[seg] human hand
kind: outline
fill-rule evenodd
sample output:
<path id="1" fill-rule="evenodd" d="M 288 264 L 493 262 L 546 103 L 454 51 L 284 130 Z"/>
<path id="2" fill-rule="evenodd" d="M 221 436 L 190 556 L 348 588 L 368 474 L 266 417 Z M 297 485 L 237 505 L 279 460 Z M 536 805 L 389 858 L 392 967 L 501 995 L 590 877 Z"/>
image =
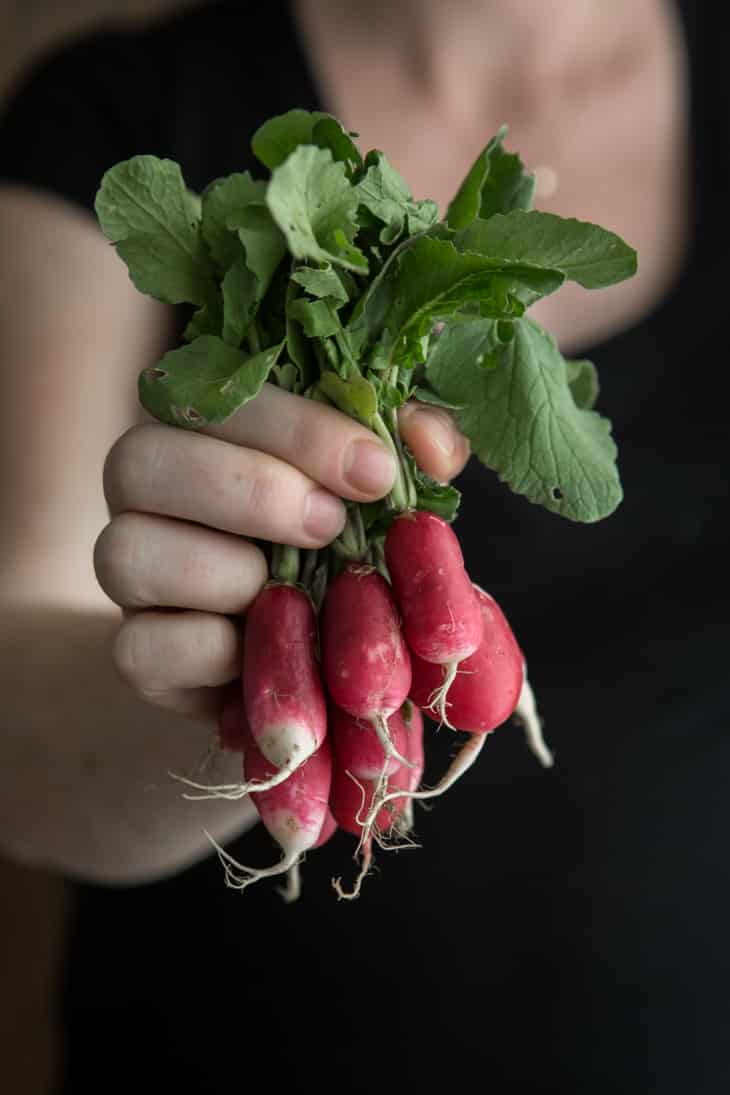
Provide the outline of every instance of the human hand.
<path id="1" fill-rule="evenodd" d="M 396 473 L 389 452 L 369 430 L 332 408 L 266 384 L 259 395 L 223 424 L 193 433 L 154 423 L 132 427 L 112 446 L 105 463 L 104 488 L 111 519 L 96 542 L 94 556 L 97 579 L 107 595 L 123 609 L 124 616 L 114 642 L 113 657 L 119 673 L 143 700 L 192 718 L 210 718 L 219 712 L 225 684 L 239 675 L 243 653 L 239 619 L 267 580 L 267 563 L 255 539 L 307 548 L 323 547 L 340 533 L 346 516 L 342 499 L 366 502 L 386 495 Z M 400 409 L 400 433 L 424 472 L 443 482 L 457 475 L 468 459 L 468 445 L 445 410 L 412 403 Z"/>

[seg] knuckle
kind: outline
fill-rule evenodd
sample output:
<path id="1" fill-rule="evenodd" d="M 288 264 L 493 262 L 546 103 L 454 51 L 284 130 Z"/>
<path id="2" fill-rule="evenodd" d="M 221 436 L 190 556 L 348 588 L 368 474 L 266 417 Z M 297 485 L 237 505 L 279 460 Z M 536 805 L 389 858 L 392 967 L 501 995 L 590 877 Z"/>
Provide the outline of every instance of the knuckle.
<path id="1" fill-rule="evenodd" d="M 144 604 L 144 597 L 135 592 L 135 579 L 141 532 L 141 518 L 132 512 L 124 512 L 113 518 L 97 538 L 94 548 L 94 566 L 98 582 L 105 593 L 118 604 L 133 607 Z"/>
<path id="2" fill-rule="evenodd" d="M 144 616 L 140 615 L 125 620 L 118 630 L 114 641 L 112 654 L 115 667 L 123 681 L 137 692 L 142 693 L 153 688 L 152 673 L 153 660 L 148 630 Z"/>
<path id="3" fill-rule="evenodd" d="M 103 475 L 104 496 L 111 509 L 132 508 L 142 483 L 148 479 L 150 472 L 159 462 L 159 454 L 162 434 L 156 424 L 144 424 L 134 425 L 118 438 L 109 451 L 104 464 Z"/>
<path id="4" fill-rule="evenodd" d="M 281 484 L 277 484 L 275 475 L 269 471 L 259 468 L 246 482 L 246 489 L 245 506 L 247 518 L 258 528 L 263 528 L 269 525 L 281 506 Z"/>

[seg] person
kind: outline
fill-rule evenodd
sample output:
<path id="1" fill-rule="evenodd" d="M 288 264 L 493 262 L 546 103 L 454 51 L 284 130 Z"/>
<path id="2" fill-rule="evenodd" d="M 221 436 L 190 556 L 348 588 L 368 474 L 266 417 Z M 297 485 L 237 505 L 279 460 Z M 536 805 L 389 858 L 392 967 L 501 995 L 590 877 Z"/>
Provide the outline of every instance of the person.
<path id="1" fill-rule="evenodd" d="M 68 1092 L 125 1090 L 140 1080 L 182 1093 L 216 1093 L 261 1079 L 284 1090 L 483 1084 L 498 1092 L 718 1094 L 730 1078 L 728 1046 L 727 680 L 725 632 L 728 486 L 721 274 L 728 224 L 722 188 L 729 150 L 720 12 L 666 0 L 606 5 L 596 0 L 484 0 L 235 2 L 218 0 L 139 29 L 90 34 L 39 61 L 16 92 L 0 126 L 2 545 L 2 845 L 14 858 L 65 873 L 76 882 L 78 907 L 65 984 Z M 136 404 L 136 374 L 181 337 L 181 314 L 137 293 L 92 216 L 100 176 L 113 163 L 143 151 L 177 160 L 193 190 L 230 171 L 256 168 L 247 143 L 263 119 L 294 106 L 329 110 L 360 135 L 361 148 L 381 147 L 415 190 L 445 206 L 480 146 L 506 120 L 509 144 L 538 173 L 538 207 L 604 224 L 639 250 L 638 277 L 598 294 L 565 289 L 533 309 L 568 354 L 592 357 L 601 374 L 600 410 L 613 420 L 626 498 L 613 516 L 595 525 L 573 525 L 520 499 L 473 460 L 446 411 L 409 404 L 400 427 L 421 466 L 465 492 L 457 528 L 470 572 L 504 607 L 527 657 L 556 766 L 542 771 L 510 724 L 494 733 L 477 767 L 431 810 L 415 814 L 420 850 L 381 856 L 357 903 L 338 903 L 329 885 L 353 849 L 341 833 L 306 860 L 303 898 L 288 908 L 265 882 L 240 897 L 226 890 L 203 827 L 243 862 L 268 862 L 274 851 L 247 803 L 187 803 L 165 773 L 193 770 L 206 749 L 226 685 L 241 671 L 240 619 L 266 577 L 257 539 L 312 546 L 330 541 L 342 522 L 342 500 L 383 496 L 393 472 L 371 434 L 333 410 L 269 388 L 225 425 L 191 435 L 146 420 Z M 453 744 L 443 730 L 427 744 L 436 771 Z"/>

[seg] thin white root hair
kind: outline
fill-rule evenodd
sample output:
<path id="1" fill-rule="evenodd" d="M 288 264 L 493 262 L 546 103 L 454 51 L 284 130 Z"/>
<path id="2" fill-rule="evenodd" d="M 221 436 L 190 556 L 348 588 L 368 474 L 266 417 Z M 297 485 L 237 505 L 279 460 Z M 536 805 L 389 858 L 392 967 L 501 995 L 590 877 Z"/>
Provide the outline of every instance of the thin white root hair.
<path id="1" fill-rule="evenodd" d="M 447 714 L 447 694 L 457 675 L 459 663 L 458 661 L 452 661 L 443 664 L 444 677 L 441 685 L 430 694 L 428 698 L 427 710 L 438 714 L 439 726 L 445 725 L 450 729 L 455 729 L 449 721 Z"/>
<path id="2" fill-rule="evenodd" d="M 406 791 L 402 790 L 394 791 L 380 797 L 379 801 L 373 803 L 364 824 L 372 826 L 376 814 L 385 804 L 396 799 L 403 798 L 410 800 L 425 800 L 437 797 L 447 792 L 475 762 L 485 744 L 488 734 L 470 734 L 466 741 L 456 754 L 443 777 L 433 788 L 420 791 Z"/>
<path id="3" fill-rule="evenodd" d="M 332 879 L 332 885 L 340 899 L 349 900 L 354 900 L 359 896 L 362 884 L 372 865 L 372 844 L 369 839 L 363 849 L 360 869 L 351 891 L 345 891 L 342 886 L 342 882 L 341 877 Z"/>
<path id="4" fill-rule="evenodd" d="M 525 675 L 521 692 L 513 716 L 521 725 L 525 733 L 527 745 L 543 766 L 550 769 L 554 764 L 554 756 L 545 741 L 542 730 L 542 721 L 538 712 L 534 693 Z"/>
<path id="5" fill-rule="evenodd" d="M 220 861 L 225 871 L 225 882 L 228 887 L 242 892 L 250 885 L 262 879 L 288 873 L 300 863 L 300 855 L 296 853 L 285 856 L 278 863 L 266 868 L 255 868 L 242 865 L 220 846 L 207 830 L 203 830 L 205 835 L 217 852 Z"/>
<path id="6" fill-rule="evenodd" d="M 415 767 L 414 763 L 403 756 L 396 750 L 393 744 L 387 722 L 387 719 L 382 716 L 377 715 L 370 720 L 385 754 L 385 762 L 383 773 L 381 773 L 381 782 L 384 777 L 384 771 L 387 766 L 387 762 L 391 757 L 396 759 L 400 763 L 411 769 Z"/>
<path id="7" fill-rule="evenodd" d="M 265 791 L 273 788 L 286 781 L 293 772 L 303 763 L 303 759 L 292 757 L 289 762 L 268 779 L 261 781 L 252 780 L 239 783 L 208 785 L 197 782 L 172 772 L 168 772 L 169 777 L 176 781 L 201 792 L 200 794 L 191 794 L 183 793 L 182 797 L 187 800 L 196 801 L 215 799 L 238 800 L 253 792 Z"/>

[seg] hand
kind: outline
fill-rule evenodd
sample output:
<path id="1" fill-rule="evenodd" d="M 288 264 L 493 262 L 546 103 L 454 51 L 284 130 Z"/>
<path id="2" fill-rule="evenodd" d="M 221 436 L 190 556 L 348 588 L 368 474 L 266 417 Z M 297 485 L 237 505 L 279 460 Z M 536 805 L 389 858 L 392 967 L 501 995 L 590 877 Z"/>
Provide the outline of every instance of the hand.
<path id="1" fill-rule="evenodd" d="M 117 669 L 138 695 L 153 704 L 193 718 L 213 717 L 221 707 L 224 685 L 239 675 L 243 655 L 239 619 L 268 578 L 264 553 L 246 537 L 310 548 L 323 547 L 340 533 L 346 516 L 342 499 L 369 501 L 386 495 L 395 477 L 392 458 L 375 435 L 336 410 L 265 384 L 262 393 L 223 425 L 192 433 L 155 423 L 133 427 L 114 444 L 105 463 L 104 490 L 112 519 L 96 542 L 94 558 L 97 579 L 107 595 L 125 611 L 116 637 L 113 654 Z M 468 447 L 446 411 L 411 403 L 400 412 L 401 433 L 423 470 L 444 482 L 460 472 L 468 457 Z"/>

